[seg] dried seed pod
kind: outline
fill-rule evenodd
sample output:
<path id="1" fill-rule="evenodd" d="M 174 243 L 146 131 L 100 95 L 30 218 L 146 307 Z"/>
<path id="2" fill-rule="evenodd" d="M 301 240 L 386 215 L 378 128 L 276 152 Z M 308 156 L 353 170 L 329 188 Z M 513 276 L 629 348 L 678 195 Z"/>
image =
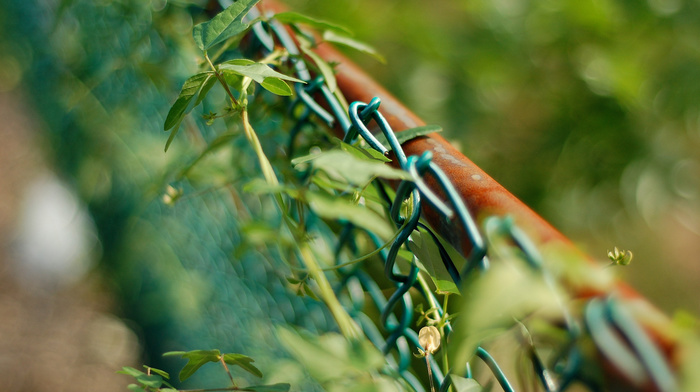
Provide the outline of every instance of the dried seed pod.
<path id="1" fill-rule="evenodd" d="M 436 327 L 432 326 L 427 326 L 422 328 L 419 332 L 419 341 L 420 345 L 424 348 L 426 352 L 431 354 L 438 350 L 440 346 L 441 337 L 439 331 Z"/>

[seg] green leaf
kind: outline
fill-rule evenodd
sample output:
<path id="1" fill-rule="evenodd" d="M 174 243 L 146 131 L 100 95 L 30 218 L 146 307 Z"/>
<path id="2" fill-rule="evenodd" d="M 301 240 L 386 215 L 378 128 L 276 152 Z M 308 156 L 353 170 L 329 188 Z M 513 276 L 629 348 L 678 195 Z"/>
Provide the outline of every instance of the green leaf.
<path id="1" fill-rule="evenodd" d="M 483 391 L 483 387 L 475 380 L 470 378 L 466 378 L 453 375 L 449 375 L 452 382 L 453 389 L 457 392 L 479 392 Z"/>
<path id="2" fill-rule="evenodd" d="M 178 134 L 182 120 L 182 118 L 175 126 L 172 130 L 167 140 L 164 149 L 165 153 L 166 152 L 168 151 L 169 147 L 177 134 Z"/>
<path id="3" fill-rule="evenodd" d="M 309 283 L 303 282 L 301 286 L 303 293 L 316 301 L 320 301 L 320 300 L 317 295 L 316 295 L 308 284 Z"/>
<path id="4" fill-rule="evenodd" d="M 283 12 L 274 15 L 272 18 L 287 24 L 304 24 L 318 30 L 324 31 L 325 30 L 333 31 L 343 35 L 352 36 L 353 32 L 344 27 L 330 22 L 313 18 L 309 16 L 294 12 Z"/>
<path id="5" fill-rule="evenodd" d="M 278 383 L 278 384 L 250 386 L 245 387 L 244 390 L 248 391 L 257 392 L 288 392 L 291 388 L 290 384 L 284 383 Z"/>
<path id="6" fill-rule="evenodd" d="M 323 33 L 323 39 L 326 41 L 337 44 L 352 48 L 366 54 L 370 55 L 382 63 L 386 63 L 386 61 L 382 55 L 377 52 L 374 48 L 367 44 L 354 39 L 345 35 L 338 34 L 333 31 L 328 30 Z"/>
<path id="7" fill-rule="evenodd" d="M 357 226 L 373 232 L 385 240 L 393 236 L 394 230 L 387 220 L 377 214 L 373 211 L 363 206 L 357 205 L 346 199 L 338 197 L 332 197 L 328 194 L 317 192 L 310 192 L 306 194 L 311 210 L 318 215 L 326 219 L 333 220 L 343 220 L 351 222 Z"/>
<path id="8" fill-rule="evenodd" d="M 416 138 L 422 136 L 432 133 L 438 133 L 443 131 L 442 127 L 435 125 L 426 125 L 408 129 L 395 133 L 397 139 L 400 145 L 408 141 Z M 383 133 L 379 133 L 374 135 L 377 140 L 388 149 L 391 151 L 392 149 Z"/>
<path id="9" fill-rule="evenodd" d="M 359 158 L 367 160 L 376 160 L 382 162 L 391 162 L 391 159 L 385 156 L 380 152 L 370 147 L 365 148 L 365 147 L 356 146 L 349 144 L 340 141 L 339 147 L 344 151 L 348 152 L 354 155 Z"/>
<path id="10" fill-rule="evenodd" d="M 281 184 L 277 184 L 273 185 L 268 183 L 262 178 L 256 178 L 244 185 L 243 190 L 245 192 L 254 194 L 258 195 L 269 194 L 276 194 L 283 193 L 295 199 L 299 199 L 301 193 L 297 190 L 288 186 Z"/>
<path id="11" fill-rule="evenodd" d="M 444 294 L 449 293 L 453 294 L 462 295 L 453 280 L 445 280 L 433 278 L 431 277 L 435 285 L 436 285 L 436 289 L 438 294 Z"/>
<path id="12" fill-rule="evenodd" d="M 151 373 L 154 373 L 159 375 L 166 379 L 169 379 L 170 377 L 168 373 L 162 370 L 144 365 L 144 368 L 149 369 Z"/>
<path id="13" fill-rule="evenodd" d="M 260 85 L 267 90 L 274 94 L 281 96 L 292 96 L 292 90 L 287 83 L 282 80 L 278 78 L 270 77 L 266 77 Z"/>
<path id="14" fill-rule="evenodd" d="M 502 334 L 536 310 L 541 316 L 561 317 L 559 304 L 568 302 L 566 298 L 556 298 L 565 295 L 550 289 L 544 281 L 540 273 L 531 269 L 519 260 L 500 259 L 498 263 L 492 263 L 489 273 L 482 275 L 474 275 L 461 284 L 469 289 L 469 296 L 462 297 L 461 305 L 458 310 L 460 317 L 455 321 L 452 339 L 453 344 L 448 345 L 451 363 L 464 363 L 470 360 L 480 344 Z"/>
<path id="15" fill-rule="evenodd" d="M 214 72 L 205 72 L 194 75 L 186 80 L 177 99 L 169 111 L 164 124 L 164 130 L 166 131 L 179 124 L 187 113 L 203 99 L 203 96 L 194 103 L 192 99 L 203 91 L 205 95 L 210 88 L 209 81 L 214 76 Z M 202 90 L 205 85 L 207 85 L 206 91 Z"/>
<path id="16" fill-rule="evenodd" d="M 223 355 L 224 362 L 230 365 L 235 365 L 240 367 L 252 374 L 258 377 L 263 377 L 262 372 L 256 367 L 251 363 L 255 361 L 251 358 L 242 354 L 232 353 Z"/>
<path id="17" fill-rule="evenodd" d="M 211 88 L 215 85 L 218 80 L 212 72 L 209 77 L 205 80 L 200 89 L 195 102 L 193 106 L 195 107 L 199 105 L 206 97 Z"/>
<path id="18" fill-rule="evenodd" d="M 121 374 L 129 375 L 133 377 L 137 377 L 140 375 L 144 375 L 145 373 L 135 368 L 126 366 L 127 367 L 122 367 L 122 370 L 116 372 L 116 373 Z"/>
<path id="19" fill-rule="evenodd" d="M 126 387 L 131 391 L 136 392 L 147 392 L 143 387 L 135 384 L 130 384 Z"/>
<path id="20" fill-rule="evenodd" d="M 429 233 L 421 230 L 416 230 L 412 234 L 408 245 L 409 249 L 413 252 L 420 262 L 419 266 L 429 275 L 435 285 L 438 292 L 445 293 L 460 294 L 458 287 L 456 286 L 443 262 L 439 248 Z"/>
<path id="21" fill-rule="evenodd" d="M 153 374 L 149 375 L 141 371 L 131 367 L 124 367 L 116 373 L 129 375 L 135 377 L 136 381 L 143 385 L 147 387 L 155 388 L 159 388 L 163 383 L 163 376 L 159 374 Z M 163 373 L 167 374 L 167 373 L 160 371 Z"/>
<path id="22" fill-rule="evenodd" d="M 289 329 L 279 328 L 278 335 L 285 348 L 305 367 L 312 377 L 322 382 L 335 381 L 342 377 L 356 377 L 381 368 L 385 363 L 384 357 L 374 345 L 366 340 L 350 342 L 338 333 L 329 333 L 321 336 L 303 335 Z"/>
<path id="23" fill-rule="evenodd" d="M 220 351 L 216 349 L 212 350 L 196 350 L 187 352 L 179 351 L 165 353 L 163 356 L 180 356 L 188 361 L 179 374 L 179 380 L 183 381 L 190 377 L 205 364 L 211 362 L 218 362 L 220 359 Z"/>
<path id="24" fill-rule="evenodd" d="M 309 162 L 317 169 L 323 171 L 335 180 L 343 180 L 354 185 L 364 185 L 376 177 L 391 179 L 401 179 L 410 180 L 411 176 L 408 172 L 394 168 L 372 158 L 362 157 L 344 150 L 331 150 L 320 153 L 297 158 L 292 161 L 293 165 Z"/>
<path id="25" fill-rule="evenodd" d="M 258 63 L 250 60 L 240 59 L 235 59 L 223 63 L 218 66 L 221 71 L 230 72 L 249 77 L 258 83 L 263 83 L 264 79 L 269 77 L 301 83 L 305 83 L 304 81 L 275 71 L 267 65 L 262 63 Z"/>
<path id="26" fill-rule="evenodd" d="M 144 374 L 137 377 L 136 376 L 136 380 L 143 385 L 147 387 L 154 388 L 160 388 L 163 383 L 163 377 L 157 374 L 153 374 L 149 375 Z"/>
<path id="27" fill-rule="evenodd" d="M 311 49 L 312 45 L 310 41 L 302 36 L 297 36 L 302 52 L 310 58 L 318 68 L 330 90 L 333 94 L 337 89 L 337 82 L 333 68 L 322 58 Z"/>
<path id="28" fill-rule="evenodd" d="M 206 51 L 211 47 L 232 37 L 237 35 L 246 30 L 249 26 L 241 21 L 249 11 L 259 0 L 238 0 L 226 9 L 211 19 L 210 21 L 198 24 L 193 29 L 193 37 L 196 44 L 201 50 Z"/>

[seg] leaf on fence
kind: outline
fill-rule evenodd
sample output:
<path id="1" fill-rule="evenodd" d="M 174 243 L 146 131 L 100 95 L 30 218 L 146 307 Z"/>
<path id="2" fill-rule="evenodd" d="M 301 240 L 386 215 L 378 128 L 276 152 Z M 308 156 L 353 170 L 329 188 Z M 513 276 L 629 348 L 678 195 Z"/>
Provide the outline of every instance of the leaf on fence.
<path id="1" fill-rule="evenodd" d="M 164 125 L 164 130 L 166 131 L 172 128 L 181 122 L 183 117 L 195 106 L 200 103 L 211 87 L 209 80 L 214 77 L 214 72 L 205 72 L 194 75 L 186 80 L 177 99 L 170 109 L 166 118 Z M 195 101 L 193 101 L 194 97 L 199 95 L 200 97 Z"/>
<path id="2" fill-rule="evenodd" d="M 205 51 L 217 44 L 237 35 L 246 30 L 250 26 L 242 21 L 244 17 L 259 0 L 238 0 L 226 9 L 212 18 L 210 21 L 198 24 L 193 29 L 193 37 L 196 44 L 201 50 Z"/>
<path id="3" fill-rule="evenodd" d="M 480 392 L 484 390 L 482 386 L 475 380 L 470 378 L 466 378 L 453 375 L 449 375 L 451 380 L 453 389 L 456 392 Z"/>
<path id="4" fill-rule="evenodd" d="M 385 361 L 381 353 L 367 340 L 350 342 L 340 334 L 330 333 L 320 336 L 302 335 L 294 331 L 284 328 L 278 328 L 278 336 L 285 347 L 306 369 L 314 378 L 322 382 L 328 382 L 346 377 L 355 380 L 365 375 L 369 377 L 369 372 L 375 371 L 384 365 Z"/>
<path id="5" fill-rule="evenodd" d="M 258 377 L 263 377 L 262 373 L 256 366 L 252 365 L 253 359 L 245 355 L 236 353 L 232 353 L 223 355 L 224 362 L 230 365 L 235 365 L 240 367 L 252 374 Z"/>
<path id="6" fill-rule="evenodd" d="M 376 177 L 388 179 L 397 179 L 410 180 L 412 176 L 407 172 L 393 168 L 380 161 L 359 156 L 343 150 L 332 150 L 297 158 L 291 162 L 295 166 L 303 163 L 310 162 L 316 169 L 321 170 L 329 175 L 333 179 L 346 181 L 351 184 L 361 186 L 366 184 Z"/>
<path id="7" fill-rule="evenodd" d="M 220 359 L 220 351 L 216 349 L 212 350 L 197 350 L 186 352 L 182 351 L 168 352 L 162 355 L 165 356 L 180 356 L 188 361 L 179 374 L 179 380 L 183 381 L 190 377 L 205 364 L 211 362 L 218 362 Z"/>
<path id="8" fill-rule="evenodd" d="M 454 335 L 449 349 L 452 363 L 466 363 L 474 354 L 477 347 L 483 342 L 501 334 L 516 324 L 518 320 L 523 318 L 535 311 L 548 311 L 558 315 L 559 310 L 557 297 L 546 285 L 538 274 L 517 261 L 510 263 L 506 259 L 498 263 L 494 263 L 488 273 L 471 279 L 462 285 L 469 288 L 470 295 L 463 297 L 458 311 L 461 316 L 454 325 Z"/>
<path id="9" fill-rule="evenodd" d="M 148 369 L 151 373 L 153 373 L 157 374 L 161 376 L 165 379 L 169 379 L 170 377 L 168 373 L 162 370 L 144 365 L 144 368 Z"/>
<path id="10" fill-rule="evenodd" d="M 459 290 L 444 264 L 440 254 L 440 250 L 433 240 L 430 235 L 417 229 L 411 236 L 408 246 L 420 262 L 419 267 L 429 275 L 435 285 L 438 292 L 445 293 L 460 294 Z"/>
<path id="11" fill-rule="evenodd" d="M 335 93 L 337 89 L 337 82 L 333 68 L 322 58 L 312 50 L 312 43 L 300 34 L 297 38 L 300 44 L 299 46 L 303 53 L 307 55 L 312 60 L 319 70 L 331 92 Z"/>
<path id="12" fill-rule="evenodd" d="M 163 383 L 163 376 L 156 374 L 152 374 L 150 375 L 131 367 L 123 367 L 122 370 L 116 373 L 129 375 L 135 378 L 137 382 L 144 386 L 152 388 L 160 388 Z"/>
<path id="13" fill-rule="evenodd" d="M 422 136 L 432 133 L 438 133 L 443 131 L 442 127 L 435 125 L 426 125 L 408 129 L 395 133 L 395 135 L 399 143 L 402 144 L 408 141 L 416 138 Z M 383 133 L 379 133 L 374 135 L 377 140 L 391 152 L 392 149 Z"/>
<path id="14" fill-rule="evenodd" d="M 219 69 L 225 72 L 230 72 L 249 77 L 258 83 L 262 83 L 265 79 L 270 77 L 300 83 L 305 83 L 304 81 L 278 72 L 269 67 L 268 65 L 245 59 L 236 59 L 227 61 L 219 65 Z"/>
<path id="15" fill-rule="evenodd" d="M 260 85 L 267 90 L 272 93 L 281 96 L 292 96 L 292 90 L 286 82 L 279 78 L 267 77 L 263 81 Z"/>
<path id="16" fill-rule="evenodd" d="M 369 45 L 365 43 L 352 38 L 345 35 L 340 35 L 333 31 L 328 30 L 323 33 L 323 40 L 351 48 L 361 52 L 369 55 L 373 57 L 382 63 L 386 63 L 385 59 L 376 49 Z"/>
<path id="17" fill-rule="evenodd" d="M 267 183 L 264 179 L 260 178 L 255 178 L 243 186 L 243 191 L 259 195 L 266 194 L 274 194 L 283 193 L 297 200 L 300 196 L 300 192 L 294 188 L 281 184 L 275 184 L 275 185 Z"/>
<path id="18" fill-rule="evenodd" d="M 370 161 L 374 160 L 382 162 L 391 162 L 391 159 L 385 156 L 380 152 L 370 147 L 364 147 L 356 146 L 340 141 L 339 142 L 339 147 L 344 151 L 348 152 L 353 155 L 361 159 Z"/>
<path id="19" fill-rule="evenodd" d="M 351 36 L 354 34 L 350 30 L 344 27 L 327 21 L 316 19 L 306 15 L 295 12 L 283 12 L 274 15 L 272 18 L 287 24 L 304 24 L 320 31 L 333 31 L 344 35 Z"/>
<path id="20" fill-rule="evenodd" d="M 357 205 L 348 200 L 338 197 L 332 197 L 327 194 L 319 192 L 308 192 L 306 196 L 312 211 L 323 218 L 331 220 L 344 220 L 350 222 L 359 227 L 375 233 L 383 239 L 388 239 L 394 234 L 394 230 L 387 220 L 377 214 L 373 211 L 363 206 Z"/>

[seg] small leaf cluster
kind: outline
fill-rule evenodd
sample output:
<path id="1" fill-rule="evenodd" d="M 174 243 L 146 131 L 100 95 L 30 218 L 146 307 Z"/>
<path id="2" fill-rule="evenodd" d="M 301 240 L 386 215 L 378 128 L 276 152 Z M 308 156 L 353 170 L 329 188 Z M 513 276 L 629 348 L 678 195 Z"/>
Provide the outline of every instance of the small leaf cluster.
<path id="1" fill-rule="evenodd" d="M 220 363 L 231 380 L 232 386 L 223 388 L 217 388 L 212 390 L 222 390 L 264 392 L 288 392 L 291 386 L 285 383 L 266 385 L 258 385 L 242 387 L 237 386 L 227 365 L 237 366 L 251 374 L 261 378 L 264 374 L 253 364 L 254 360 L 246 355 L 235 353 L 222 354 L 218 349 L 209 350 L 177 351 L 165 353 L 164 356 L 179 356 L 188 361 L 179 374 L 179 381 L 184 381 L 192 376 L 207 363 Z M 139 384 L 129 384 L 128 389 L 135 392 L 167 391 L 174 392 L 179 391 L 165 380 L 169 379 L 169 374 L 161 370 L 145 366 L 147 373 L 130 367 L 125 367 L 117 373 L 133 376 Z M 162 388 L 164 384 L 167 388 Z"/>
<path id="2" fill-rule="evenodd" d="M 261 61 L 255 61 L 245 58 L 233 59 L 215 63 L 221 54 L 236 47 L 242 36 L 248 32 L 255 20 L 250 24 L 243 21 L 246 15 L 261 0 L 239 0 L 208 21 L 194 26 L 192 35 L 196 46 L 201 50 L 206 61 L 202 66 L 212 68 L 195 74 L 186 80 L 177 99 L 170 109 L 164 124 L 164 131 L 172 130 L 165 147 L 166 152 L 177 133 L 184 118 L 195 107 L 201 104 L 211 89 L 218 81 L 225 90 L 231 101 L 231 105 L 226 107 L 222 115 L 212 112 L 203 116 L 209 125 L 217 118 L 230 116 L 239 112 L 247 106 L 247 96 L 254 93 L 252 81 L 271 93 L 281 96 L 293 96 L 293 91 L 286 82 L 305 83 L 301 80 L 274 70 L 269 66 L 277 63 L 280 59 L 289 57 L 289 53 L 283 50 L 277 51 Z M 324 41 L 350 47 L 373 56 L 382 61 L 382 57 L 370 46 L 351 38 L 351 33 L 343 27 L 293 12 L 284 12 L 273 15 L 271 18 L 291 25 L 298 33 L 297 37 L 301 49 L 324 78 L 332 92 L 336 93 L 337 85 L 332 66 L 312 51 L 317 45 L 312 36 L 302 32 L 297 25 L 303 24 L 322 31 Z M 209 51 L 220 48 L 215 55 L 209 57 Z"/>
<path id="3" fill-rule="evenodd" d="M 179 380 L 184 381 L 190 377 L 204 365 L 210 362 L 222 362 L 231 365 L 238 366 L 250 373 L 258 377 L 263 377 L 262 372 L 256 367 L 252 365 L 253 359 L 242 354 L 223 354 L 217 349 L 211 350 L 197 350 L 186 352 L 182 351 L 166 352 L 163 356 L 179 356 L 188 361 L 179 374 Z"/>
<path id="4" fill-rule="evenodd" d="M 124 367 L 116 373 L 132 376 L 138 384 L 132 384 L 128 385 L 128 390 L 135 392 L 160 391 L 175 391 L 176 389 L 165 380 L 169 380 L 169 374 L 162 370 L 150 367 L 144 365 L 146 372 L 141 371 L 132 367 Z M 165 384 L 166 388 L 162 388 Z"/>

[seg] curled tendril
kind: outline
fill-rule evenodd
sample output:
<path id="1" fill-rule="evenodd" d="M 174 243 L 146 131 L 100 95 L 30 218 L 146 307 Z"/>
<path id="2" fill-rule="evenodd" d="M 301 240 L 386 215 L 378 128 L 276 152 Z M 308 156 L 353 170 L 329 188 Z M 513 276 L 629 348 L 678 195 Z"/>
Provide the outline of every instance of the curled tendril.
<path id="1" fill-rule="evenodd" d="M 621 250 L 615 247 L 613 251 L 609 251 L 607 255 L 612 262 L 616 265 L 625 266 L 630 264 L 633 258 L 633 253 L 628 250 Z"/>

